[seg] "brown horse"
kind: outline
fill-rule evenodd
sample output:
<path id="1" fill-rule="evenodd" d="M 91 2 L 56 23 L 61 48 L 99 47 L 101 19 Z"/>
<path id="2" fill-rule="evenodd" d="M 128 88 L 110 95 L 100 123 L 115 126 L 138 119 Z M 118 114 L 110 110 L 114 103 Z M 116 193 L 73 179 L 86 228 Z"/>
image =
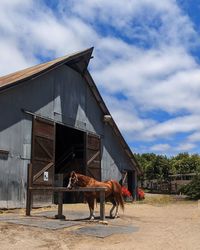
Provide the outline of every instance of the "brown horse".
<path id="1" fill-rule="evenodd" d="M 118 211 L 119 205 L 124 211 L 124 202 L 123 200 L 121 186 L 117 181 L 113 180 L 102 182 L 97 181 L 93 178 L 81 174 L 75 173 L 73 170 L 70 174 L 69 182 L 67 188 L 71 189 L 72 188 L 77 186 L 80 187 L 106 187 L 105 195 L 106 201 L 110 201 L 113 205 L 110 211 L 110 218 L 114 218 L 118 217 Z M 99 192 L 88 192 L 90 193 L 85 192 L 84 195 L 88 204 L 90 211 L 90 219 L 94 219 L 94 208 L 95 200 L 99 198 Z M 116 207 L 116 211 L 113 215 L 113 212 Z"/>

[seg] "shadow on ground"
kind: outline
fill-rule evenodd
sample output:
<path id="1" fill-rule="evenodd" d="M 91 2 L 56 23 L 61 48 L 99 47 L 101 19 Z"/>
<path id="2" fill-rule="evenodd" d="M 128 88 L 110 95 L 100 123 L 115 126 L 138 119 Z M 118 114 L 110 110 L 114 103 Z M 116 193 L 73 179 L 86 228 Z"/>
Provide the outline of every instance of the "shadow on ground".
<path id="1" fill-rule="evenodd" d="M 83 211 L 64 211 L 63 214 L 65 215 L 66 219 L 63 220 L 55 219 L 56 211 L 45 211 L 41 212 L 38 212 L 33 215 L 29 217 L 23 215 L 17 214 L 0 214 L 0 222 L 12 223 L 20 225 L 27 226 L 42 228 L 46 229 L 55 230 L 66 228 L 71 232 L 76 234 L 87 235 L 103 238 L 112 235 L 112 234 L 131 233 L 138 231 L 138 227 L 129 224 L 128 222 L 121 218 L 111 219 L 108 217 L 106 217 L 106 222 L 102 224 L 99 223 L 99 216 L 95 217 L 95 221 L 90 221 L 88 218 L 88 213 Z"/>

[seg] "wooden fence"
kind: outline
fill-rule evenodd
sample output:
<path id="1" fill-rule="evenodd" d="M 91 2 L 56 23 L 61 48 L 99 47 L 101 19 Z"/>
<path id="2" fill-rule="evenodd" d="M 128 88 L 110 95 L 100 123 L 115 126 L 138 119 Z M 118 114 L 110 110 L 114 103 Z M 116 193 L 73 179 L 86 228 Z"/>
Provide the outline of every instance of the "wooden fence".
<path id="1" fill-rule="evenodd" d="M 149 184 L 143 187 L 144 188 L 145 188 L 151 191 L 152 192 L 160 193 L 173 194 L 178 194 L 181 187 L 185 185 L 187 183 L 177 182 L 150 182 Z"/>

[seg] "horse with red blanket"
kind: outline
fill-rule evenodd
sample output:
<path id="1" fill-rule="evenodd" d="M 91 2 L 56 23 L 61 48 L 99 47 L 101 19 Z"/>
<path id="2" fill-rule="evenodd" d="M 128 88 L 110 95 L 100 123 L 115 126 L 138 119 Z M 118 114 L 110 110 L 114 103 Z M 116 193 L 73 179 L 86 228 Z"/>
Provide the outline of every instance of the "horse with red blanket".
<path id="1" fill-rule="evenodd" d="M 106 187 L 105 195 L 106 201 L 110 201 L 113 205 L 110 211 L 110 218 L 114 218 L 118 217 L 118 211 L 119 205 L 124 211 L 124 202 L 123 200 L 121 186 L 117 181 L 113 180 L 106 181 L 102 182 L 98 181 L 93 178 L 72 171 L 70 174 L 69 181 L 67 188 L 71 189 L 72 188 L 77 186 L 80 187 Z M 95 200 L 100 198 L 99 197 L 99 192 L 88 192 L 90 193 L 85 192 L 84 195 L 89 207 L 90 213 L 90 219 L 94 219 L 94 208 Z M 115 213 L 113 215 L 113 212 L 116 207 Z"/>

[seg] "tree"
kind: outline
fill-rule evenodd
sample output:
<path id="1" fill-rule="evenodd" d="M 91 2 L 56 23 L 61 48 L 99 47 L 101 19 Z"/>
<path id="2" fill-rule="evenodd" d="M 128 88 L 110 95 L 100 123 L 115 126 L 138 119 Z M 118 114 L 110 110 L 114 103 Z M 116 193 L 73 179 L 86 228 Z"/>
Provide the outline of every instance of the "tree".
<path id="1" fill-rule="evenodd" d="M 188 184 L 182 187 L 179 191 L 188 196 L 192 199 L 198 200 L 199 198 L 200 200 L 200 175 L 198 175 L 194 177 L 192 181 Z"/>
<path id="2" fill-rule="evenodd" d="M 200 156 L 197 154 L 193 154 L 192 156 L 191 154 L 191 158 L 192 166 L 191 167 L 194 172 L 196 172 L 200 173 Z"/>
<path id="3" fill-rule="evenodd" d="M 143 174 L 142 178 L 145 179 L 149 180 L 156 179 L 164 179 L 168 177 L 170 170 L 169 160 L 168 160 L 166 156 L 161 155 L 157 155 L 153 153 L 148 153 L 144 154 L 140 154 L 142 155 L 137 154 L 136 157 L 144 174 Z"/>
<path id="4" fill-rule="evenodd" d="M 156 162 L 155 160 L 154 164 L 157 169 L 159 169 L 159 174 L 158 178 L 161 180 L 168 180 L 168 177 L 170 173 L 170 166 L 169 161 L 167 157 L 162 155 L 158 155 L 156 158 Z"/>
<path id="5" fill-rule="evenodd" d="M 139 178 L 142 183 L 145 179 L 149 179 L 153 178 L 152 166 L 152 162 L 156 159 L 156 155 L 153 153 L 146 153 L 144 154 L 135 154 L 135 156 L 138 162 L 143 173 Z"/>
<path id="6" fill-rule="evenodd" d="M 186 152 L 187 153 L 179 153 L 179 154 L 175 156 L 170 158 L 166 156 L 162 155 L 157 155 L 153 153 L 137 154 L 135 155 L 138 162 L 143 172 L 143 175 L 139 177 L 142 183 L 145 180 L 149 180 L 156 179 L 163 180 L 165 181 L 169 179 L 169 175 L 172 174 L 179 174 L 196 173 L 200 173 L 200 155 L 196 154 L 191 155 Z"/>
<path id="7" fill-rule="evenodd" d="M 171 164 L 173 171 L 174 174 L 184 174 L 191 173 L 200 172 L 200 156 L 197 154 L 190 155 L 187 153 L 181 153 L 171 159 Z"/>

